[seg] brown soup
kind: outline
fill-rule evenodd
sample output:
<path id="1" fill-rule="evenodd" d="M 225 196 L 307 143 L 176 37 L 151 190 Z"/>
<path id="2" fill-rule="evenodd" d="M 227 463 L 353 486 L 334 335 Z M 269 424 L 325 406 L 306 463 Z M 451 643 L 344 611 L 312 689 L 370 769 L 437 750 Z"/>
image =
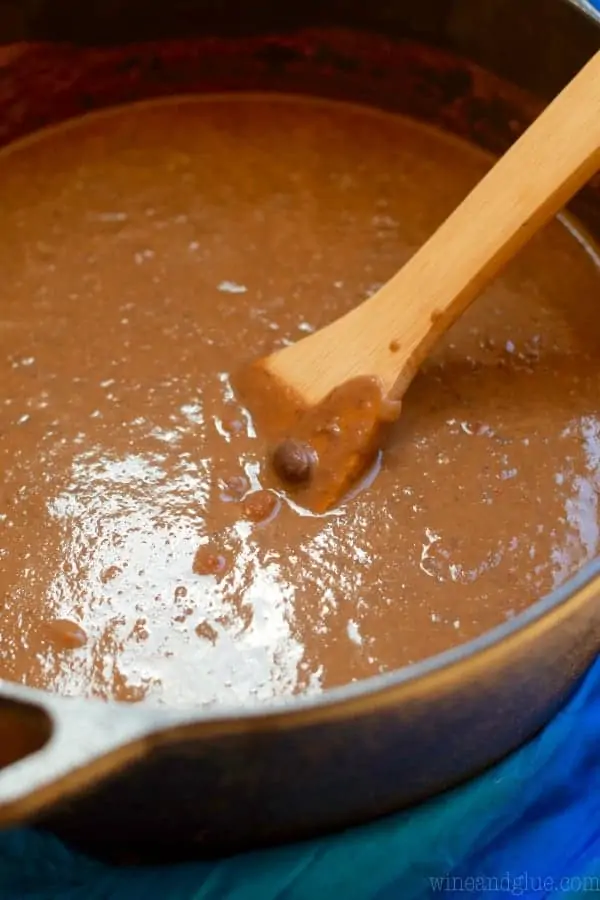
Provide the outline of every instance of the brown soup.
<path id="1" fill-rule="evenodd" d="M 598 255 L 574 222 L 563 218 L 545 229 L 453 329 L 410 387 L 399 422 L 372 478 L 352 500 L 322 516 L 309 515 L 278 492 L 264 489 L 264 450 L 230 383 L 235 367 L 318 328 L 363 299 L 399 268 L 485 172 L 492 161 L 466 144 L 400 117 L 345 104 L 281 96 L 214 96 L 147 103 L 89 116 L 8 147 L 0 153 L 0 268 L 3 276 L 0 327 L 0 585 L 3 601 L 0 677 L 67 693 L 175 704 L 255 703 L 298 692 L 316 692 L 410 663 L 470 639 L 518 612 L 561 583 L 597 554 L 600 538 L 600 332 Z"/>

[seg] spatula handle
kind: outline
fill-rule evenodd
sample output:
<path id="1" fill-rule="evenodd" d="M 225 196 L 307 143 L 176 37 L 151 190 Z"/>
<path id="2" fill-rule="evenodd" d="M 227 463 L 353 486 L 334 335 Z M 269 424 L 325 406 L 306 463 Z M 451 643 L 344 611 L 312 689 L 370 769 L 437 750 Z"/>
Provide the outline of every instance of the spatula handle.
<path id="1" fill-rule="evenodd" d="M 405 363 L 401 372 L 392 354 L 372 367 L 381 373 L 385 369 L 388 388 L 401 395 L 417 369 L 439 337 L 462 313 L 500 269 L 548 219 L 554 215 L 600 167 L 600 55 L 599 51 L 466 198 L 433 236 L 415 255 L 362 309 L 366 322 L 372 321 L 378 332 L 398 340 Z"/>

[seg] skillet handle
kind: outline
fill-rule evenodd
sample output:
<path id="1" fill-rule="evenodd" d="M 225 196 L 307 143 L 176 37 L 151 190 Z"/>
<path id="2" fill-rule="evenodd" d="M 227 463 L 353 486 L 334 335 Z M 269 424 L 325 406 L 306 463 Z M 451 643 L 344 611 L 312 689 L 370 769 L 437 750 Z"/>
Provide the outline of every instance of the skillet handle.
<path id="1" fill-rule="evenodd" d="M 149 735 L 165 726 L 167 716 L 158 712 L 127 705 L 109 704 L 99 701 L 62 697 L 0 681 L 0 827 L 27 822 L 38 813 L 146 754 L 150 747 Z"/>

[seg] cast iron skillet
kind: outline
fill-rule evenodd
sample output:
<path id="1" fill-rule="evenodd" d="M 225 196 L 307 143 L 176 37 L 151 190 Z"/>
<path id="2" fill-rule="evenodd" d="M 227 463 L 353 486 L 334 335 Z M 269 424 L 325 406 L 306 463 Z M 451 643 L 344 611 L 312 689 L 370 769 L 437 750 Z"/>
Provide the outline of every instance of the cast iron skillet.
<path id="1" fill-rule="evenodd" d="M 594 562 L 567 584 L 508 623 L 459 648 L 407 668 L 308 699 L 296 699 L 255 712 L 227 708 L 208 714 L 62 698 L 5 682 L 0 687 L 0 823 L 37 823 L 91 853 L 117 859 L 122 851 L 144 858 L 213 855 L 308 836 L 372 819 L 447 788 L 483 769 L 528 739 L 558 710 L 600 647 L 600 562 Z M 500 153 L 532 116 L 600 46 L 600 18 L 581 0 L 417 0 L 328 0 L 228 2 L 213 0 L 126 0 L 82 5 L 73 0 L 0 0 L 0 143 L 86 109 L 163 93 L 230 88 L 300 90 L 376 103 L 434 122 Z M 600 185 L 581 193 L 574 208 L 591 233 L 600 239 Z M 529 95 L 477 74 L 474 63 Z M 37 41 L 36 47 L 14 47 L 14 43 Z"/>

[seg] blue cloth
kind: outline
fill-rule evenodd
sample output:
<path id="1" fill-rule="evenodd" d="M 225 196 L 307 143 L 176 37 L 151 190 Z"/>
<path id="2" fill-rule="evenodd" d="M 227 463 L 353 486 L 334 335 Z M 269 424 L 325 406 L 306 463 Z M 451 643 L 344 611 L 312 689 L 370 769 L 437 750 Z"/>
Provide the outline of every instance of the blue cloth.
<path id="1" fill-rule="evenodd" d="M 52 837 L 25 830 L 0 834 L 0 900 L 109 900 L 316 900 L 418 900 L 429 897 L 486 897 L 569 898 L 600 895 L 600 658 L 588 673 L 569 703 L 536 739 L 479 778 L 428 803 L 373 824 L 305 844 L 244 855 L 215 863 L 200 863 L 163 868 L 115 869 L 73 854 Z"/>

